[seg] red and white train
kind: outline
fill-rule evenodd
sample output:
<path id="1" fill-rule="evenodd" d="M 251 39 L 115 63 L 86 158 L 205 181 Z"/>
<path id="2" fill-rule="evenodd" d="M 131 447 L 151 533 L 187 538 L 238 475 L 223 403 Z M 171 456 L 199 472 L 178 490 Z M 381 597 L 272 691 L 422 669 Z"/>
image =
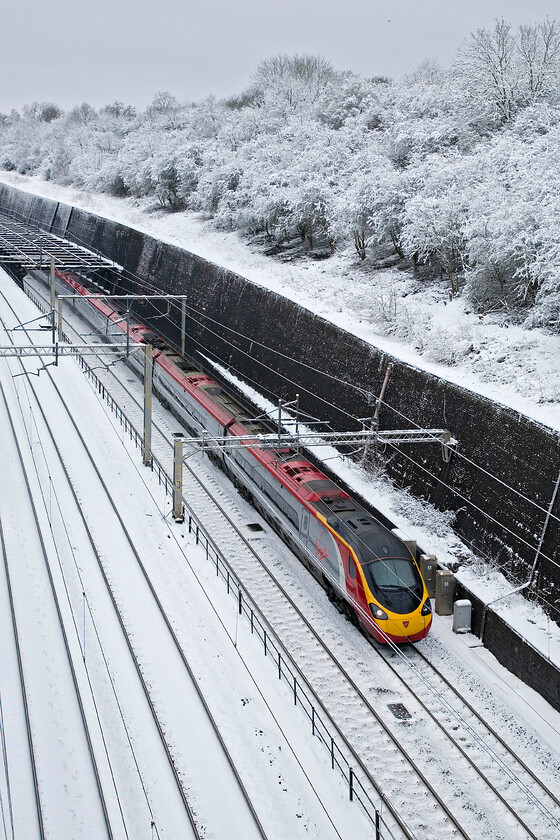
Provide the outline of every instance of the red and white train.
<path id="1" fill-rule="evenodd" d="M 217 452 L 225 470 L 320 582 L 337 605 L 381 643 L 423 640 L 430 629 L 432 614 L 427 590 L 415 558 L 405 543 L 311 463 L 291 449 L 272 450 L 250 445 Z M 259 421 L 245 420 L 245 410 L 221 386 L 204 373 L 193 369 L 187 361 L 169 348 L 144 324 L 130 322 L 130 342 L 153 343 L 153 391 L 166 400 L 178 417 L 194 435 L 243 437 L 271 431 Z M 126 322 L 110 301 L 90 298 L 86 317 L 109 341 L 126 333 Z M 57 272 L 65 293 L 91 294 L 77 275 Z"/>

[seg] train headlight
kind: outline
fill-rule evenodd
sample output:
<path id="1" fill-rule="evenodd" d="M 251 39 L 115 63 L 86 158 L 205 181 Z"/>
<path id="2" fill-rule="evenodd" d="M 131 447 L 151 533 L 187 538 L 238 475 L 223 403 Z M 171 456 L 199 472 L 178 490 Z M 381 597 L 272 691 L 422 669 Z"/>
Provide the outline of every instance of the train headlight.
<path id="1" fill-rule="evenodd" d="M 421 611 L 421 615 L 424 616 L 430 615 L 432 612 L 430 601 L 429 597 L 428 597 L 422 607 Z"/>
<path id="2" fill-rule="evenodd" d="M 373 616 L 376 620 L 387 620 L 388 616 L 386 612 L 374 603 L 369 603 L 369 607 L 371 612 Z"/>

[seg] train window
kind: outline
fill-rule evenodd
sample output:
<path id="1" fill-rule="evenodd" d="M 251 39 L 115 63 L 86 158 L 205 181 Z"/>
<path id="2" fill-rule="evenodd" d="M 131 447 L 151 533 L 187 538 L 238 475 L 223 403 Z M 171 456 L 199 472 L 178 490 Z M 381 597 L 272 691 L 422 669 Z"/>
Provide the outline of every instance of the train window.
<path id="1" fill-rule="evenodd" d="M 385 589 L 397 587 L 414 587 L 417 583 L 417 577 L 415 573 L 415 568 L 411 562 L 397 558 L 389 558 L 377 561 L 370 565 L 371 574 L 379 589 Z"/>
<path id="2" fill-rule="evenodd" d="M 367 531 L 362 531 L 359 536 L 360 544 L 360 560 L 363 562 L 370 562 L 378 558 L 391 557 L 400 557 L 408 562 L 410 559 L 410 555 L 405 545 L 396 537 L 392 533 L 382 526 L 371 523 L 371 528 Z"/>
<path id="3" fill-rule="evenodd" d="M 298 520 L 297 515 L 295 511 L 288 503 L 282 502 L 280 506 L 285 515 L 291 523 L 297 527 L 298 525 Z"/>
<path id="4" fill-rule="evenodd" d="M 373 593 L 382 606 L 387 608 L 396 613 L 405 614 L 417 609 L 421 602 L 422 592 L 422 584 L 421 579 L 412 561 L 392 557 L 365 563 L 363 568 Z"/>
<path id="5" fill-rule="evenodd" d="M 348 566 L 349 574 L 350 578 L 355 579 L 357 574 L 356 567 L 355 563 L 352 557 L 353 556 L 349 556 L 348 562 Z"/>
<path id="6" fill-rule="evenodd" d="M 298 526 L 298 519 L 296 511 L 287 503 L 277 491 L 265 484 L 263 487 L 264 492 L 272 501 L 275 505 L 293 525 Z"/>

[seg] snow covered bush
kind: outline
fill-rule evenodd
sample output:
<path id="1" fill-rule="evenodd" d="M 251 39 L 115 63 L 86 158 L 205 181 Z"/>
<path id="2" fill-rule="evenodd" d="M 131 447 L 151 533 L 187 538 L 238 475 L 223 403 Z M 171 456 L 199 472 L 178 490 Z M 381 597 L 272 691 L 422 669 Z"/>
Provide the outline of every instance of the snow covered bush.
<path id="1" fill-rule="evenodd" d="M 197 103 L 182 104 L 168 92 L 158 92 L 143 113 L 119 101 L 97 110 L 85 102 L 64 113 L 53 103 L 32 103 L 20 112 L 0 115 L 0 167 L 92 190 L 143 200 L 153 210 L 197 212 L 220 228 L 257 236 L 268 252 L 325 258 L 336 249 L 368 271 L 397 264 L 440 293 L 442 276 L 448 285 L 442 298 L 462 296 L 481 313 L 501 309 L 510 319 L 555 330 L 560 329 L 560 30 L 556 21 L 546 21 L 514 30 L 504 20 L 471 36 L 452 67 L 445 69 L 428 60 L 403 79 L 363 78 L 349 71 L 339 72 L 321 56 L 275 56 L 260 63 L 248 90 L 221 103 L 212 97 Z M 413 333 L 413 319 L 396 311 L 390 300 L 377 302 L 378 318 L 390 329 Z"/>
<path id="2" fill-rule="evenodd" d="M 473 338 L 471 330 L 461 327 L 455 329 L 433 326 L 429 332 L 423 352 L 425 357 L 431 361 L 451 365 L 455 365 L 471 351 L 473 344 Z"/>

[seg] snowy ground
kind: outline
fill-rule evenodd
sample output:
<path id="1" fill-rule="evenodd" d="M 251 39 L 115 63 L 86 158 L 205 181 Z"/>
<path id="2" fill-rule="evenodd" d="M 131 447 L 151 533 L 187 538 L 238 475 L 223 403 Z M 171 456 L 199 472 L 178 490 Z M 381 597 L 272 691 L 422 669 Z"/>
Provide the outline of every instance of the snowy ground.
<path id="1" fill-rule="evenodd" d="M 501 324 L 497 316 L 480 317 L 467 310 L 459 298 L 449 303 L 446 283 L 426 285 L 397 269 L 366 275 L 351 253 L 342 253 L 324 261 L 300 260 L 283 264 L 248 246 L 237 233 L 218 231 L 195 214 L 150 212 L 150 204 L 133 199 L 120 199 L 62 186 L 13 173 L 0 172 L 0 181 L 29 192 L 61 201 L 115 220 L 197 254 L 293 300 L 395 356 L 515 409 L 554 429 L 560 430 L 560 336 Z M 449 527 L 444 515 L 396 490 L 387 481 L 364 476 L 355 465 L 341 463 L 341 474 L 351 484 L 444 564 L 469 554 Z M 519 594 L 502 599 L 494 608 L 507 620 L 514 613 L 516 630 L 560 667 L 560 629 Z M 482 563 L 459 571 L 459 576 L 474 593 L 489 603 L 512 589 L 504 577 Z M 329 466 L 334 469 L 337 462 L 329 459 Z"/>

